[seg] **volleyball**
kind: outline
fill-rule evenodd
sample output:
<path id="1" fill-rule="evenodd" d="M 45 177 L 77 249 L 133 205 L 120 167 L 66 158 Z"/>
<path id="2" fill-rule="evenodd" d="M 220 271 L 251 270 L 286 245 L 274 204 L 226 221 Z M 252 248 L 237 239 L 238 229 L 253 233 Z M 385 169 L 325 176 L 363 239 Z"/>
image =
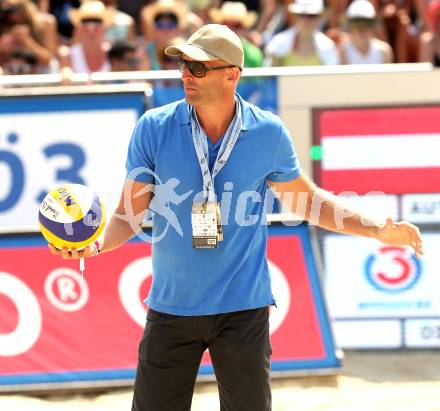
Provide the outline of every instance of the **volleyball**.
<path id="1" fill-rule="evenodd" d="M 40 229 L 46 240 L 57 248 L 62 249 L 63 247 L 81 249 L 94 242 L 103 230 L 105 223 L 105 210 L 103 204 L 96 193 L 88 187 L 80 184 L 66 184 L 51 190 L 45 197 L 41 203 L 39 210 L 39 219 Z"/>

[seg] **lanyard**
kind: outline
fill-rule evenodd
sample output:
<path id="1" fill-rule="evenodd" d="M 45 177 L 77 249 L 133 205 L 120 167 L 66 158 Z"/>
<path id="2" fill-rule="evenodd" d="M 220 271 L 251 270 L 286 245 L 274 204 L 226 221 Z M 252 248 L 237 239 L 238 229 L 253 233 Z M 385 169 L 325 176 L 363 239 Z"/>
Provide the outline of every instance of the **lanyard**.
<path id="1" fill-rule="evenodd" d="M 241 131 L 242 124 L 242 120 L 239 102 L 236 100 L 236 113 L 232 121 L 227 130 L 222 142 L 213 167 L 212 176 L 209 169 L 208 138 L 206 134 L 200 125 L 194 107 L 190 105 L 190 114 L 193 140 L 194 146 L 201 170 L 203 182 L 203 192 L 204 202 L 211 201 L 216 201 L 216 196 L 214 186 L 214 179 L 226 163 L 233 149 Z"/>

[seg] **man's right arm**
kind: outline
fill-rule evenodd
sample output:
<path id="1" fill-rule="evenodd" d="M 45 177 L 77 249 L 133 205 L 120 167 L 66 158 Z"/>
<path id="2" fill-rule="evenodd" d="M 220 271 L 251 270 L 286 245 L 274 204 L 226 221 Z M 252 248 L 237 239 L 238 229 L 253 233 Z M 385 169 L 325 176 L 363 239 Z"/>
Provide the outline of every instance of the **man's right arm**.
<path id="1" fill-rule="evenodd" d="M 101 252 L 107 252 L 118 248 L 139 232 L 142 228 L 142 224 L 153 194 L 154 185 L 127 179 L 124 184 L 124 187 L 117 207 L 104 231 L 101 240 Z"/>

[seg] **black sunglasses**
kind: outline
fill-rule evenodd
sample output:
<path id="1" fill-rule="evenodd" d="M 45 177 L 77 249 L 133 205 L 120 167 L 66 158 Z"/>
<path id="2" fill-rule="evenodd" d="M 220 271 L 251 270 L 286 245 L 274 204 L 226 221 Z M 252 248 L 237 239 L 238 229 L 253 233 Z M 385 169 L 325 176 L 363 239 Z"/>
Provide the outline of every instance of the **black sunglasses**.
<path id="1" fill-rule="evenodd" d="M 207 67 L 204 63 L 197 61 L 189 61 L 181 58 L 178 62 L 178 68 L 182 74 L 186 67 L 194 77 L 200 78 L 205 77 L 207 72 L 210 71 L 236 67 L 237 66 L 231 65 L 222 66 L 216 67 Z"/>

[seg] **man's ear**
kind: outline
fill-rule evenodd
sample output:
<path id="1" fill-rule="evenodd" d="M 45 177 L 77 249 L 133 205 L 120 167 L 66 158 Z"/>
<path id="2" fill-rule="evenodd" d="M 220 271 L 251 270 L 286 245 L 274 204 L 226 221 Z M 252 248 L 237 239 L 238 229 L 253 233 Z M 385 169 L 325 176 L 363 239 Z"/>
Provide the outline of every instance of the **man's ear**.
<path id="1" fill-rule="evenodd" d="M 238 67 L 232 67 L 228 72 L 227 76 L 227 80 L 235 83 L 236 81 L 237 83 L 240 78 L 241 73 Z"/>

